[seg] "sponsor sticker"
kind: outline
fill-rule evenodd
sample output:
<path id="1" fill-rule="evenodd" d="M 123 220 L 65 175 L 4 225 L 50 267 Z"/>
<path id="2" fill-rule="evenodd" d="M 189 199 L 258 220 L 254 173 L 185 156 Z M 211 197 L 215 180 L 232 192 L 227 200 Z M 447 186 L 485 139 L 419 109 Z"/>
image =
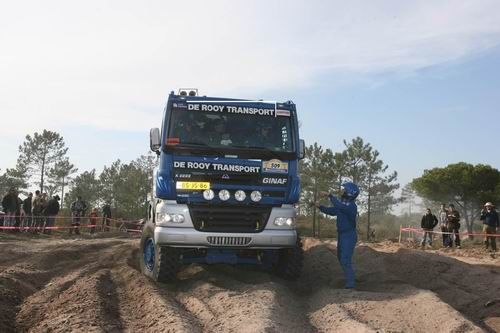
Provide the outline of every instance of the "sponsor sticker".
<path id="1" fill-rule="evenodd" d="M 276 116 L 281 116 L 290 117 L 290 111 L 288 110 L 277 109 L 276 112 Z"/>
<path id="2" fill-rule="evenodd" d="M 190 111 L 199 111 L 221 113 L 246 114 L 252 115 L 263 116 L 269 116 L 276 117 L 276 110 L 271 108 L 261 107 L 252 107 L 233 105 L 222 105 L 210 103 L 210 104 L 205 103 L 201 102 L 193 103 L 195 102 L 188 102 L 187 109 Z"/>
<path id="3" fill-rule="evenodd" d="M 272 159 L 274 160 L 267 161 L 263 161 L 262 166 L 263 172 L 266 173 L 272 173 L 287 174 L 288 172 L 288 162 L 283 162 L 277 159 Z"/>
<path id="4" fill-rule="evenodd" d="M 287 178 L 278 178 L 270 177 L 266 177 L 262 179 L 262 184 L 269 185 L 286 185 L 287 183 Z"/>

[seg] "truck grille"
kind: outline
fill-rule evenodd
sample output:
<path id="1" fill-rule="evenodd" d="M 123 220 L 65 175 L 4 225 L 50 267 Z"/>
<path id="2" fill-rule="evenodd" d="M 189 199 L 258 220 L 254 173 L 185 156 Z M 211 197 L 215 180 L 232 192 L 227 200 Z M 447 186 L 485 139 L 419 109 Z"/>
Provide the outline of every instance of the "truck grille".
<path id="1" fill-rule="evenodd" d="M 207 236 L 207 240 L 211 245 L 222 246 L 244 246 L 248 245 L 251 241 L 251 237 L 236 237 L 214 236 L 209 236 L 208 238 Z"/>
<path id="2" fill-rule="evenodd" d="M 270 207 L 235 206 L 197 205 L 189 205 L 189 209 L 192 221 L 196 230 L 206 232 L 219 232 L 252 233 L 261 232 L 265 227 L 271 211 Z"/>

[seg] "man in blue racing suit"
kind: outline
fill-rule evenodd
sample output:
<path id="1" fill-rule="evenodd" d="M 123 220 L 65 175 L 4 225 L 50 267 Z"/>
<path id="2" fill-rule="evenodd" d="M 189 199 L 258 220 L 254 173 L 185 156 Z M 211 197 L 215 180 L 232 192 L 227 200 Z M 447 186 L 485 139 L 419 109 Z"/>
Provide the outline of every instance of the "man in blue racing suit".
<path id="1" fill-rule="evenodd" d="M 337 256 L 344 273 L 346 280 L 346 288 L 351 289 L 355 287 L 355 274 L 352 265 L 352 258 L 357 240 L 356 224 L 357 212 L 357 206 L 355 200 L 359 194 L 359 189 L 357 185 L 350 182 L 342 184 L 342 195 L 340 200 L 328 192 L 321 192 L 320 195 L 330 199 L 332 206 L 328 207 L 316 204 L 320 211 L 328 215 L 337 216 L 338 245 L 337 246 Z"/>

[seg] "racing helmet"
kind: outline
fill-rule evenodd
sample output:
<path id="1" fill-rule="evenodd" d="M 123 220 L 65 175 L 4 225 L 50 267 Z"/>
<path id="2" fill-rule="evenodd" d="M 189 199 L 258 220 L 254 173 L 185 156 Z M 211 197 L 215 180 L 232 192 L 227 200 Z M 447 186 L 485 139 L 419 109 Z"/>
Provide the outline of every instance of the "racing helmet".
<path id="1" fill-rule="evenodd" d="M 341 185 L 342 194 L 342 198 L 353 201 L 357 198 L 360 192 L 359 187 L 355 184 L 351 182 L 346 182 Z"/>

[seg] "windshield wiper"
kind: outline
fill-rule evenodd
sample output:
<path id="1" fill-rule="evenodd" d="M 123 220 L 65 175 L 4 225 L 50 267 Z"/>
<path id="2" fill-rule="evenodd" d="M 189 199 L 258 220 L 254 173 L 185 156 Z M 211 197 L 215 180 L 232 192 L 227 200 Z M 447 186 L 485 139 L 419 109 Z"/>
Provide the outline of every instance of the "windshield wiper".
<path id="1" fill-rule="evenodd" d="M 277 158 L 280 159 L 284 156 L 283 155 L 293 154 L 292 152 L 284 151 L 275 151 L 268 148 L 263 147 L 259 146 L 237 146 L 233 145 L 230 147 L 234 148 L 243 149 L 249 149 L 267 154 Z"/>
<path id="2" fill-rule="evenodd" d="M 182 150 L 188 152 L 205 152 L 207 151 L 221 155 L 224 155 L 224 153 L 220 148 L 214 147 L 204 143 L 182 143 L 174 146 L 170 146 L 175 150 Z"/>

